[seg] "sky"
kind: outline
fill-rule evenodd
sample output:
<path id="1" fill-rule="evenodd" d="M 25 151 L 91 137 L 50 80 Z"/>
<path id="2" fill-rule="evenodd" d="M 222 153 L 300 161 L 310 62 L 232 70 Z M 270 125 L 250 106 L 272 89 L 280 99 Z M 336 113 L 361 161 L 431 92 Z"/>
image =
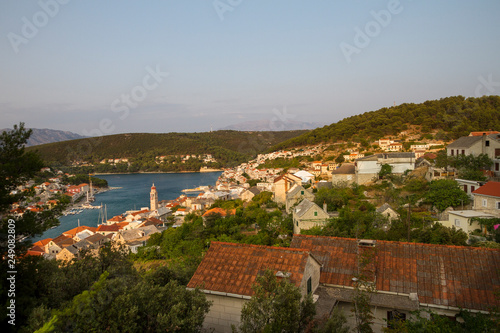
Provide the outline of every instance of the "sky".
<path id="1" fill-rule="evenodd" d="M 35 1 L 1 0 L 0 8 L 0 129 L 24 122 L 27 127 L 65 130 L 88 136 L 136 132 L 203 132 L 246 121 L 264 120 L 262 130 L 271 130 L 275 121 L 299 121 L 329 124 L 350 116 L 402 103 L 416 103 L 458 95 L 469 97 L 500 94 L 500 0 L 386 0 L 382 1 L 338 0 L 200 0 L 154 1 L 43 0 Z"/>

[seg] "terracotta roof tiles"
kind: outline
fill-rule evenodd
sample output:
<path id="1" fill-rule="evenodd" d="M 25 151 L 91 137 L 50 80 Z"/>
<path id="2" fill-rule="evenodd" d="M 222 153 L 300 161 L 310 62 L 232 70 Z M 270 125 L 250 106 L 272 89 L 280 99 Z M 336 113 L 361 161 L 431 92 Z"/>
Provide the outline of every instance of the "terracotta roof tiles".
<path id="1" fill-rule="evenodd" d="M 289 280 L 297 286 L 301 283 L 306 263 L 310 254 L 307 250 L 232 243 L 218 242 L 212 242 L 210 248 L 205 255 L 201 263 L 188 284 L 190 288 L 200 287 L 201 289 L 249 296 L 253 295 L 252 285 L 254 284 L 257 276 L 267 269 L 291 273 Z"/>
<path id="2" fill-rule="evenodd" d="M 84 230 L 88 230 L 92 232 L 95 232 L 97 228 L 95 227 L 84 226 L 80 226 L 78 227 L 77 227 L 62 233 L 63 235 L 67 235 L 68 236 L 73 237 L 78 233 Z"/>
<path id="3" fill-rule="evenodd" d="M 121 229 L 120 228 L 117 224 L 106 225 L 102 224 L 97 227 L 96 232 L 117 232 Z"/>
<path id="4" fill-rule="evenodd" d="M 476 190 L 471 193 L 475 194 L 485 195 L 489 196 L 500 197 L 500 182 L 490 181 L 484 185 L 480 187 Z"/>
<path id="5" fill-rule="evenodd" d="M 53 239 L 51 238 L 45 238 L 47 239 L 43 239 L 38 241 L 33 244 L 35 246 L 43 247 L 47 244 Z"/>
<path id="6" fill-rule="evenodd" d="M 500 305 L 500 300 L 495 300 L 493 292 L 500 289 L 500 250 L 468 247 L 383 241 L 376 240 L 374 269 L 376 289 L 382 291 L 404 293 L 417 293 L 420 303 L 448 306 L 487 311 L 491 306 Z M 358 247 L 356 239 L 300 235 L 295 234 L 290 247 L 308 250 L 323 264 L 319 283 L 346 286 L 353 286 L 352 278 L 357 274 L 358 265 L 356 253 Z"/>

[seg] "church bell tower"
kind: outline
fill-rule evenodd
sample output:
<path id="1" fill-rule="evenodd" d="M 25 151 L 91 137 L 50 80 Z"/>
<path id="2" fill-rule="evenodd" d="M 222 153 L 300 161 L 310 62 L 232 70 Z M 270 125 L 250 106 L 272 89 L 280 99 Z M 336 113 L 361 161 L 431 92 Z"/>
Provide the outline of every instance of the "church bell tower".
<path id="1" fill-rule="evenodd" d="M 154 183 L 152 184 L 150 195 L 150 210 L 153 211 L 157 209 L 158 209 L 158 193 L 154 184 Z"/>

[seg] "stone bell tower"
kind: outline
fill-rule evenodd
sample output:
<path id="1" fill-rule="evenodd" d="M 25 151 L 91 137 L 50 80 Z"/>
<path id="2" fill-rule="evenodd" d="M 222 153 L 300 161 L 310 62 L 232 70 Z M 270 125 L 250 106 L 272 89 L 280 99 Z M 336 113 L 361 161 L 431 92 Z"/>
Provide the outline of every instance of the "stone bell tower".
<path id="1" fill-rule="evenodd" d="M 158 193 L 154 184 L 154 183 L 152 184 L 150 195 L 150 210 L 153 211 L 157 209 L 158 209 Z"/>

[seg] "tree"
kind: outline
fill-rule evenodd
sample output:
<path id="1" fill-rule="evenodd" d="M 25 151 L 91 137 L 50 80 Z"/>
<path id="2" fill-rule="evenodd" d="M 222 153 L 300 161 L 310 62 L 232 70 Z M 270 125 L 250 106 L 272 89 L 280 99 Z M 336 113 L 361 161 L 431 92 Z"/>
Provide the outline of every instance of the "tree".
<path id="1" fill-rule="evenodd" d="M 372 325 L 375 318 L 371 310 L 371 305 L 370 305 L 372 294 L 376 291 L 375 286 L 372 280 L 373 269 L 372 264 L 376 256 L 376 248 L 367 248 L 362 251 L 358 250 L 357 258 L 358 260 L 358 271 L 355 277 L 355 286 L 353 298 L 354 308 L 350 311 L 354 312 L 356 325 L 355 330 L 359 333 L 373 333 Z"/>
<path id="2" fill-rule="evenodd" d="M 426 195 L 426 201 L 430 203 L 440 211 L 443 211 L 447 208 L 451 206 L 456 207 L 462 204 L 467 204 L 469 200 L 468 196 L 465 192 L 461 190 L 458 184 L 455 180 L 449 179 L 439 179 L 431 182 L 429 186 L 429 190 Z"/>
<path id="3" fill-rule="evenodd" d="M 326 315 L 322 317 L 311 322 L 306 331 L 308 333 L 329 333 L 333 332 L 338 333 L 349 333 L 351 330 L 347 322 L 346 316 L 344 314 L 341 309 L 337 305 L 334 309 L 330 317 Z"/>
<path id="4" fill-rule="evenodd" d="M 59 223 L 55 215 L 61 207 L 52 210 L 45 210 L 40 213 L 25 212 L 23 216 L 18 219 L 8 215 L 12 203 L 18 202 L 22 205 L 32 191 L 22 191 L 14 192 L 19 185 L 23 185 L 35 176 L 43 166 L 42 160 L 35 152 L 25 152 L 24 147 L 32 131 L 24 128 L 24 124 L 20 122 L 20 126 L 14 125 L 12 131 L 4 131 L 0 136 L 0 253 L 2 257 L 0 273 L 0 289 L 4 291 L 9 290 L 7 271 L 12 270 L 12 264 L 18 265 L 20 256 L 26 249 L 29 242 L 21 242 L 24 236 L 29 237 L 40 234 Z M 16 306 L 16 324 L 26 319 L 24 305 L 29 308 L 33 302 L 28 293 L 24 294 L 23 276 L 19 273 L 16 277 Z M 10 300 L 7 292 L 2 292 L 0 298 L 2 308 L 0 312 L 5 324 L 8 320 L 7 313 L 7 304 Z"/>
<path id="5" fill-rule="evenodd" d="M 241 333 L 252 332 L 303 332 L 315 314 L 315 306 L 312 300 L 312 295 L 307 295 L 303 300 L 299 288 L 294 285 L 286 278 L 278 280 L 271 270 L 266 270 L 263 275 L 257 277 L 255 286 L 253 286 L 254 294 L 251 299 L 243 306 L 241 314 L 241 323 L 239 329 Z M 232 331 L 236 331 L 235 326 Z"/>
<path id="6" fill-rule="evenodd" d="M 383 164 L 380 169 L 379 174 L 378 173 L 380 179 L 384 178 L 384 177 L 389 175 L 392 174 L 392 166 L 389 164 Z"/>
<path id="7" fill-rule="evenodd" d="M 459 155 L 455 157 L 452 161 L 452 165 L 459 170 L 459 177 L 462 179 L 482 181 L 486 180 L 486 178 L 483 174 L 481 170 L 485 170 L 490 169 L 493 164 L 493 162 L 487 154 L 480 154 L 477 156 L 471 155 Z"/>
<path id="8" fill-rule="evenodd" d="M 25 152 L 24 146 L 27 142 L 32 131 L 24 129 L 24 125 L 22 122 L 19 126 L 15 125 L 13 130 L 8 132 L 4 131 L 0 136 L 0 213 L 5 213 L 5 210 L 9 208 L 12 203 L 23 198 L 22 194 L 12 195 L 11 191 L 15 190 L 17 186 L 23 184 L 35 175 L 43 166 L 43 164 L 39 156 L 32 152 Z"/>
<path id="9" fill-rule="evenodd" d="M 406 321 L 396 320 L 387 323 L 391 326 L 382 330 L 388 333 L 408 333 L 431 332 L 456 333 L 482 333 L 484 332 L 489 333 L 498 332 L 498 314 L 494 311 L 489 314 L 477 313 L 472 313 L 466 310 L 461 310 L 456 316 L 457 320 L 451 320 L 445 316 L 441 316 L 429 310 L 416 310 Z"/>
<path id="10" fill-rule="evenodd" d="M 43 163 L 39 156 L 33 152 L 26 152 L 24 147 L 32 131 L 24 128 L 24 124 L 21 122 L 19 126 L 15 125 L 13 130 L 8 132 L 3 132 L 0 136 L 0 221 L 0 250 L 2 255 L 6 249 L 9 221 L 8 210 L 13 202 L 23 203 L 30 191 L 13 193 L 19 185 L 23 185 L 35 175 L 43 167 Z M 46 211 L 36 214 L 28 212 L 21 218 L 15 218 L 15 233 L 18 240 L 24 236 L 31 237 L 40 234 L 51 227 L 59 224 L 59 222 L 55 217 L 62 207 L 52 211 Z"/>
<path id="11" fill-rule="evenodd" d="M 190 291 L 173 280 L 168 281 L 165 285 L 154 284 L 144 279 L 134 280 L 123 277 L 110 278 L 110 274 L 106 270 L 91 288 L 76 296 L 68 306 L 53 312 L 53 316 L 38 332 L 57 332 L 61 331 L 84 332 L 92 331 L 129 332 L 154 332 L 167 331 L 200 332 L 205 316 L 209 309 L 210 304 L 199 290 Z"/>

